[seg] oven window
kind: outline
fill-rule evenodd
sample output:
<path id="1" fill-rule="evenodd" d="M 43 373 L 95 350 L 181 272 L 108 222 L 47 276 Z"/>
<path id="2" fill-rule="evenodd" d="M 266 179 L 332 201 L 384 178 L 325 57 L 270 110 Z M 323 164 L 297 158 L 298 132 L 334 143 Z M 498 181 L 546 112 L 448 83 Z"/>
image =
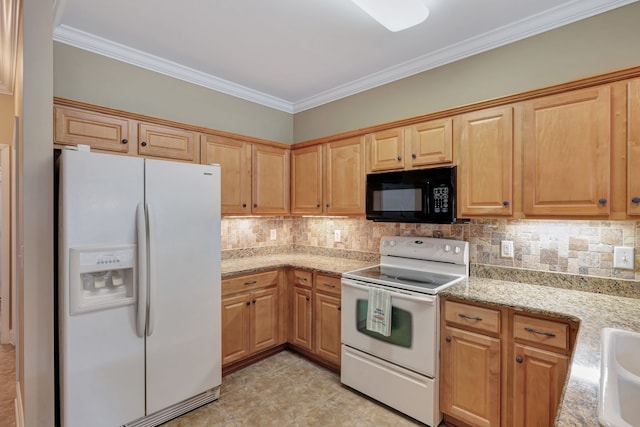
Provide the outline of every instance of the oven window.
<path id="1" fill-rule="evenodd" d="M 392 189 L 376 190 L 372 192 L 373 211 L 378 212 L 394 211 L 415 212 L 420 212 L 422 209 L 422 189 L 418 187 L 414 188 L 408 188 Z"/>
<path id="2" fill-rule="evenodd" d="M 412 344 L 412 316 L 410 312 L 393 306 L 392 309 L 391 335 L 388 337 L 366 329 L 366 321 L 368 310 L 368 300 L 364 299 L 358 299 L 356 313 L 357 319 L 357 330 L 362 333 L 378 340 L 404 347 L 410 348 Z"/>

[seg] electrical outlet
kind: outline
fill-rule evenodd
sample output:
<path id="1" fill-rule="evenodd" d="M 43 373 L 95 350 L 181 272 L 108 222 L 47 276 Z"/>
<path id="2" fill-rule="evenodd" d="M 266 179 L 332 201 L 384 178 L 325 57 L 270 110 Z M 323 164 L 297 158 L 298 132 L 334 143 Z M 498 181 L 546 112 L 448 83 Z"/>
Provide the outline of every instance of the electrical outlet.
<path id="1" fill-rule="evenodd" d="M 334 242 L 340 242 L 341 240 L 341 230 L 334 230 Z"/>
<path id="2" fill-rule="evenodd" d="M 634 270 L 634 247 L 623 247 L 615 246 L 614 249 L 614 255 L 613 266 L 614 268 L 627 269 Z"/>
<path id="3" fill-rule="evenodd" d="M 514 256 L 514 252 L 513 241 L 510 241 L 504 240 L 502 241 L 501 242 L 501 257 L 504 258 L 513 258 Z"/>
<path id="4" fill-rule="evenodd" d="M 276 240 L 277 236 L 276 229 L 270 229 L 270 240 Z"/>

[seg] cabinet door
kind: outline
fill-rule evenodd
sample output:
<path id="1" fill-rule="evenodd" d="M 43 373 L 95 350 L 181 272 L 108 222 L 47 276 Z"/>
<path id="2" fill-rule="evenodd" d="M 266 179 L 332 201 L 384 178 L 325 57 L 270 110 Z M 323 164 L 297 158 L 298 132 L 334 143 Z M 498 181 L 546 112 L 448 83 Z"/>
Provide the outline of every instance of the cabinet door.
<path id="1" fill-rule="evenodd" d="M 222 325 L 222 364 L 225 365 L 234 361 L 239 360 L 247 356 L 251 353 L 250 332 L 250 327 L 251 309 L 250 305 L 249 294 L 242 294 L 222 298 L 222 311 L 221 315 Z"/>
<path id="2" fill-rule="evenodd" d="M 610 87 L 597 87 L 533 100 L 525 103 L 523 123 L 524 165 L 524 213 L 528 215 L 608 215 L 610 210 L 610 174 L 611 142 L 610 118 L 611 100 Z"/>
<path id="3" fill-rule="evenodd" d="M 221 165 L 221 211 L 223 215 L 251 214 L 251 155 L 252 147 L 250 143 L 214 135 L 201 135 L 201 160 L 203 164 L 215 163 Z"/>
<path id="4" fill-rule="evenodd" d="M 253 149 L 252 198 L 252 213 L 257 214 L 265 214 L 280 215 L 289 213 L 289 182 L 290 164 L 289 160 L 290 152 L 289 150 L 273 147 L 254 144 Z"/>
<path id="5" fill-rule="evenodd" d="M 365 183 L 366 175 L 364 169 L 364 137 L 356 137 L 325 144 L 325 174 L 324 191 L 325 213 L 332 215 L 360 215 L 365 213 Z"/>
<path id="6" fill-rule="evenodd" d="M 197 138 L 196 133 L 182 129 L 154 124 L 144 123 L 138 123 L 138 152 L 140 155 L 193 162 L 199 162 L 199 157 L 200 153 L 197 144 Z"/>
<path id="7" fill-rule="evenodd" d="M 628 148 L 627 181 L 627 213 L 630 215 L 640 215 L 640 79 L 633 79 L 628 84 L 628 111 L 627 115 L 628 121 Z"/>
<path id="8" fill-rule="evenodd" d="M 440 407 L 442 411 L 460 420 L 475 426 L 499 426 L 501 405 L 500 392 L 500 369 L 501 359 L 499 339 L 445 326 L 442 330 L 441 349 L 441 360 Z"/>
<path id="9" fill-rule="evenodd" d="M 312 293 L 310 288 L 294 286 L 293 289 L 292 313 L 293 311 L 292 336 L 292 344 L 299 346 L 312 352 L 312 306 L 311 299 Z"/>
<path id="10" fill-rule="evenodd" d="M 317 355 L 328 361 L 340 366 L 341 344 L 341 303 L 340 298 L 322 293 L 315 293 L 315 318 L 316 332 L 315 336 L 316 350 Z"/>
<path id="11" fill-rule="evenodd" d="M 323 210 L 322 203 L 322 145 L 317 145 L 294 150 L 291 153 L 291 212 L 294 214 L 321 214 Z"/>
<path id="12" fill-rule="evenodd" d="M 251 333 L 252 351 L 257 352 L 277 345 L 278 339 L 278 302 L 277 297 L 278 291 L 277 287 L 273 287 L 255 292 L 251 294 L 251 302 L 252 310 Z"/>
<path id="13" fill-rule="evenodd" d="M 382 131 L 367 135 L 367 143 L 369 151 L 369 157 L 371 164 L 370 168 L 372 172 L 399 169 L 403 169 L 405 164 L 404 159 L 404 136 L 402 127 L 388 130 Z"/>
<path id="14" fill-rule="evenodd" d="M 55 143 L 68 145 L 87 144 L 93 149 L 119 153 L 130 153 L 130 141 L 129 120 L 123 118 L 65 107 L 54 106 L 54 131 Z"/>
<path id="15" fill-rule="evenodd" d="M 516 344 L 515 349 L 514 374 L 513 419 L 514 426 L 527 426 L 536 427 L 553 426 L 555 421 L 557 409 L 559 404 L 564 383 L 566 378 L 568 365 L 567 356 L 554 353 L 527 346 Z"/>
<path id="16" fill-rule="evenodd" d="M 513 215 L 513 113 L 511 107 L 501 107 L 464 114 L 455 118 L 455 134 L 460 146 L 458 173 L 458 216 L 463 217 L 480 215 L 503 216 Z"/>
<path id="17" fill-rule="evenodd" d="M 407 135 L 406 144 L 409 149 L 406 155 L 406 162 L 412 168 L 438 164 L 447 164 L 452 162 L 453 158 L 453 121 L 450 117 L 446 119 L 436 120 L 417 124 L 406 128 L 404 133 Z"/>

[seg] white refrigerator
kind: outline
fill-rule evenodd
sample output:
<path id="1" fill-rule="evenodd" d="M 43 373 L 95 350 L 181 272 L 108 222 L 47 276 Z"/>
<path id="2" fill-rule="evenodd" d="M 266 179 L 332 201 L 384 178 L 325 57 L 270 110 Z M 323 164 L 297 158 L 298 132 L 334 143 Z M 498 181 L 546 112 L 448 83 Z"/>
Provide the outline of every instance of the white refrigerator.
<path id="1" fill-rule="evenodd" d="M 217 165 L 200 165 L 63 149 L 59 161 L 59 279 L 58 283 L 59 393 L 60 422 L 63 427 L 155 426 L 218 398 L 221 381 L 220 270 L 220 171 Z"/>

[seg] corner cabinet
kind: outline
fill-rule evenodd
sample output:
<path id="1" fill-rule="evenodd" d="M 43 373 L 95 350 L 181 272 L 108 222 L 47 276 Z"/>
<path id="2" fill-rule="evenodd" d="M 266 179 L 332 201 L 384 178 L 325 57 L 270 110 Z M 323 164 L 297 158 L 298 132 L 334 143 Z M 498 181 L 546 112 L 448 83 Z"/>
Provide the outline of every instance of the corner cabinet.
<path id="1" fill-rule="evenodd" d="M 251 214 L 280 215 L 289 213 L 289 150 L 281 148 L 258 144 L 222 136 L 207 134 L 202 134 L 201 139 L 201 164 L 216 163 L 221 165 L 221 210 L 223 215 L 247 215 Z"/>
<path id="2" fill-rule="evenodd" d="M 513 216 L 513 189 L 514 169 L 513 156 L 514 148 L 513 125 L 513 108 L 509 106 L 477 111 L 459 116 L 454 119 L 454 138 L 459 145 L 458 166 L 458 216 L 463 218 L 477 216 Z"/>
<path id="3" fill-rule="evenodd" d="M 627 203 L 627 214 L 635 216 L 640 214 L 640 79 L 633 79 L 628 84 L 628 109 L 627 118 L 628 122 L 627 149 L 627 189 L 626 193 Z"/>
<path id="4" fill-rule="evenodd" d="M 537 99 L 525 102 L 523 108 L 524 184 L 523 188 L 524 214 L 531 216 L 608 216 L 610 212 L 611 136 L 611 86 L 601 86 Z"/>

